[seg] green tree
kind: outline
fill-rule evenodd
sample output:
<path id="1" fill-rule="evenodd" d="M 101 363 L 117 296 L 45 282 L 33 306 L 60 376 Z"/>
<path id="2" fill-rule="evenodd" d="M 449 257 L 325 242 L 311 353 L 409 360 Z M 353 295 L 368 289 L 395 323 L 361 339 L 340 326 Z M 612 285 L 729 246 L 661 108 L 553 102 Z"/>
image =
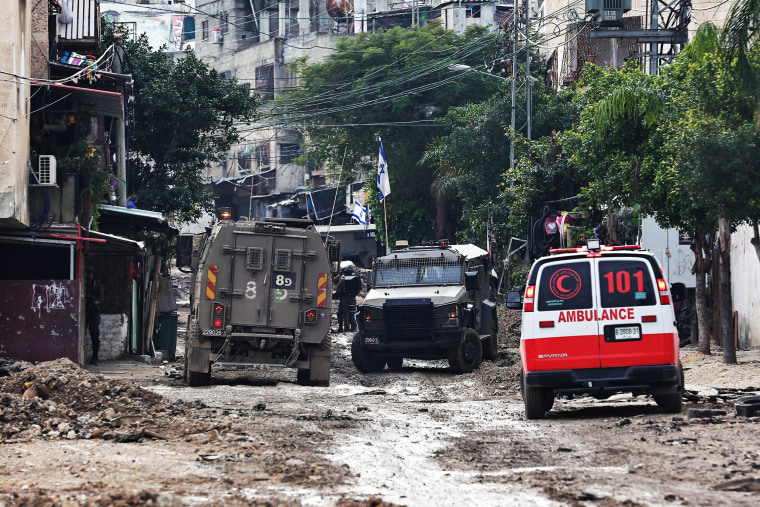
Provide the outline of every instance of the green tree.
<path id="1" fill-rule="evenodd" d="M 433 188 L 434 166 L 421 160 L 428 144 L 445 129 L 445 125 L 435 125 L 433 120 L 444 116 L 451 106 L 482 101 L 498 90 L 498 81 L 481 79 L 476 73 L 460 73 L 447 69 L 451 64 L 460 63 L 482 68 L 497 60 L 499 39 L 497 35 L 481 27 L 473 27 L 461 36 L 432 23 L 421 29 L 394 28 L 373 33 L 362 33 L 339 40 L 337 51 L 321 63 L 300 62 L 292 68 L 298 73 L 300 86 L 292 89 L 273 111 L 295 125 L 302 124 L 309 138 L 307 159 L 336 173 L 344 167 L 341 179 L 348 180 L 357 175 L 365 176 L 373 217 L 381 231 L 385 227 L 383 210 L 377 199 L 375 180 L 378 151 L 377 139 L 382 138 L 389 169 L 391 194 L 386 200 L 390 239 L 404 239 L 417 243 L 435 236 L 451 238 L 452 230 L 448 200 Z"/>
<path id="2" fill-rule="evenodd" d="M 125 56 L 123 72 L 132 74 L 135 100 L 129 107 L 129 125 L 128 132 L 130 153 L 128 190 L 139 207 L 175 215 L 181 223 L 200 218 L 203 212 L 213 210 L 213 198 L 203 187 L 204 170 L 208 165 L 225 158 L 231 146 L 240 139 L 234 122 L 251 120 L 256 112 L 256 100 L 233 80 L 226 80 L 190 52 L 173 61 L 166 51 L 151 48 L 144 34 L 135 40 L 114 41 L 113 25 L 105 25 L 103 44 L 108 47 L 115 42 L 122 48 Z"/>

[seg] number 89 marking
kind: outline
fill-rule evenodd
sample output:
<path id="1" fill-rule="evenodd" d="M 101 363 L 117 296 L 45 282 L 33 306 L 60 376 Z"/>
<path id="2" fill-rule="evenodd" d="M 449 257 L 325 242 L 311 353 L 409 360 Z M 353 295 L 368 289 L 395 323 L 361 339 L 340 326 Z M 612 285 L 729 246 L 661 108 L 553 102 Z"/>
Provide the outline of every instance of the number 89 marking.
<path id="1" fill-rule="evenodd" d="M 285 276 L 285 275 L 280 274 L 275 277 L 275 285 L 279 287 L 291 287 L 293 284 L 293 280 L 290 278 Z"/>

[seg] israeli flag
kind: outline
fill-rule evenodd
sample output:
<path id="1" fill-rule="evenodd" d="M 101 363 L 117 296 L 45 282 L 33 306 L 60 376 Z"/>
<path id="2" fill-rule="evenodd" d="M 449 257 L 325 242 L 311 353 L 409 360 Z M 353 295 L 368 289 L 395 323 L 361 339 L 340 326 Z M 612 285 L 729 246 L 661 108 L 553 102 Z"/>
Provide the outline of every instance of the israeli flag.
<path id="1" fill-rule="evenodd" d="M 377 179 L 377 185 L 379 192 L 379 200 L 382 202 L 391 192 L 388 172 L 388 168 L 381 139 L 379 142 L 379 157 Z"/>
<path id="2" fill-rule="evenodd" d="M 352 217 L 354 219 L 360 224 L 365 225 L 368 223 L 369 213 L 369 209 L 362 206 L 358 201 L 354 203 L 354 207 Z"/>

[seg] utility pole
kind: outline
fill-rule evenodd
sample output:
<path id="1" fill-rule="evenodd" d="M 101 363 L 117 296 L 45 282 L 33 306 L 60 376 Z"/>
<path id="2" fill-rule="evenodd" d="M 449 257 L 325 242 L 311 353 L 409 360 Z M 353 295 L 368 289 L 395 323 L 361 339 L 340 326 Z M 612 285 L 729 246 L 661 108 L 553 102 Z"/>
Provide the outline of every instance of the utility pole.
<path id="1" fill-rule="evenodd" d="M 530 50 L 530 0 L 525 0 L 525 36 L 526 42 L 525 46 L 526 54 L 526 69 L 525 73 L 526 79 L 526 125 L 527 129 L 526 133 L 528 139 L 531 139 L 531 85 L 530 62 L 531 57 Z"/>
<path id="2" fill-rule="evenodd" d="M 512 38 L 512 64 L 511 97 L 511 130 L 512 128 L 510 146 L 510 169 L 514 169 L 514 141 L 516 133 L 516 91 L 517 69 L 518 69 L 517 62 L 518 30 L 518 15 L 516 6 L 513 2 L 513 14 L 511 40 Z"/>

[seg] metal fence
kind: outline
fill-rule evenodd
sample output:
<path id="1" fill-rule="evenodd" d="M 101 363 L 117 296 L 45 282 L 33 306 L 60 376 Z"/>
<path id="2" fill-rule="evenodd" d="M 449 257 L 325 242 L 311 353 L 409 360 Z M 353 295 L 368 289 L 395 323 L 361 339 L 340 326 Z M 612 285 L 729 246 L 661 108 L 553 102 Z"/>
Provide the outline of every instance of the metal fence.
<path id="1" fill-rule="evenodd" d="M 374 286 L 379 287 L 458 284 L 462 283 L 463 264 L 462 260 L 442 257 L 427 257 L 429 258 L 381 259 L 376 261 Z"/>

